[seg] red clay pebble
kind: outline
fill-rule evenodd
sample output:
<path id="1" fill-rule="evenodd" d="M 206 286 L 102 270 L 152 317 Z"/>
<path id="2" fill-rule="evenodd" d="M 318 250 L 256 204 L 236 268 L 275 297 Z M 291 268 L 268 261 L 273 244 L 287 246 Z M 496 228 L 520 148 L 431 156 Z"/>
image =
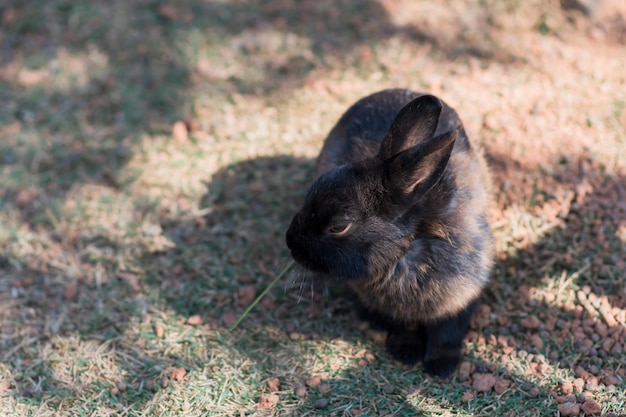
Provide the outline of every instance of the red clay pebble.
<path id="1" fill-rule="evenodd" d="M 565 382 L 563 382 L 561 386 L 561 392 L 565 395 L 571 394 L 573 391 L 573 385 L 571 382 L 567 381 Z"/>
<path id="2" fill-rule="evenodd" d="M 619 378 L 618 378 L 614 375 L 610 375 L 604 378 L 604 383 L 607 385 L 621 386 L 621 382 Z"/>
<path id="3" fill-rule="evenodd" d="M 77 298 L 78 294 L 78 286 L 74 283 L 68 283 L 65 287 L 63 295 L 63 298 L 67 300 L 74 300 Z"/>
<path id="4" fill-rule="evenodd" d="M 279 378 L 270 378 L 266 383 L 270 391 L 278 391 L 280 387 L 280 382 Z"/>
<path id="5" fill-rule="evenodd" d="M 573 380 L 573 385 L 576 392 L 582 392 L 584 387 L 584 380 L 581 378 L 577 378 Z"/>
<path id="6" fill-rule="evenodd" d="M 541 322 L 540 321 L 536 316 L 532 315 L 520 320 L 520 325 L 524 328 L 528 330 L 531 330 L 536 329 L 540 326 Z"/>
<path id="7" fill-rule="evenodd" d="M 306 387 L 303 385 L 299 385 L 294 389 L 294 393 L 299 397 L 303 397 L 306 396 L 307 392 Z"/>
<path id="8" fill-rule="evenodd" d="M 241 306 L 247 306 L 252 303 L 256 296 L 256 291 L 253 285 L 246 285 L 239 288 L 238 293 L 239 298 L 238 299 L 238 304 Z"/>
<path id="9" fill-rule="evenodd" d="M 495 383 L 494 386 L 494 391 L 499 395 L 503 394 L 508 388 L 510 384 L 508 380 L 497 378 Z"/>
<path id="10" fill-rule="evenodd" d="M 471 392 L 466 392 L 466 393 L 462 395 L 461 400 L 462 403 L 467 403 L 471 401 L 475 398 L 474 394 Z"/>
<path id="11" fill-rule="evenodd" d="M 186 143 L 188 139 L 188 130 L 186 124 L 182 121 L 176 121 L 172 127 L 172 135 L 177 142 L 181 144 Z"/>
<path id="12" fill-rule="evenodd" d="M 318 376 L 314 376 L 309 378 L 308 377 L 305 381 L 305 383 L 308 387 L 319 386 L 321 383 L 321 378 Z"/>
<path id="13" fill-rule="evenodd" d="M 331 390 L 330 386 L 329 385 L 324 383 L 325 384 L 322 384 L 318 385 L 318 392 L 323 395 L 328 394 Z"/>
<path id="14" fill-rule="evenodd" d="M 581 408 L 580 404 L 573 402 L 565 402 L 567 403 L 559 404 L 557 408 L 561 416 L 566 417 L 577 416 L 580 414 L 580 410 Z"/>
<path id="15" fill-rule="evenodd" d="M 473 375 L 472 389 L 478 392 L 487 392 L 491 390 L 494 386 L 496 382 L 495 376 L 491 374 L 482 374 L 478 373 Z"/>
<path id="16" fill-rule="evenodd" d="M 222 321 L 225 326 L 229 327 L 233 325 L 237 320 L 237 316 L 235 314 L 231 313 L 226 313 L 222 315 Z"/>
<path id="17" fill-rule="evenodd" d="M 472 369 L 472 365 L 471 362 L 465 361 L 459 365 L 458 372 L 458 378 L 460 381 L 464 381 L 468 379 Z"/>
<path id="18" fill-rule="evenodd" d="M 278 395 L 271 393 L 267 394 L 266 392 L 266 394 L 262 394 L 260 398 L 259 399 L 258 404 L 259 408 L 263 409 L 267 409 L 272 407 L 278 403 L 279 399 Z"/>
<path id="19" fill-rule="evenodd" d="M 155 323 L 155 333 L 158 339 L 159 338 L 163 338 L 164 336 L 164 329 L 163 325 L 159 322 Z"/>
<path id="20" fill-rule="evenodd" d="M 619 343 L 615 343 L 612 349 L 611 348 L 611 353 L 616 354 L 621 354 L 623 350 L 622 345 Z"/>
<path id="21" fill-rule="evenodd" d="M 175 368 L 171 373 L 170 375 L 171 379 L 175 380 L 176 381 L 181 381 L 184 377 L 186 374 L 186 370 L 183 368 Z"/>
<path id="22" fill-rule="evenodd" d="M 567 396 L 563 395 L 561 396 L 557 396 L 556 395 L 555 400 L 557 404 L 562 404 L 566 402 L 567 400 Z"/>
<path id="23" fill-rule="evenodd" d="M 536 348 L 538 349 L 542 349 L 543 347 L 543 342 L 541 338 L 538 334 L 535 334 L 531 336 L 531 345 Z"/>
<path id="24" fill-rule="evenodd" d="M 612 338 L 608 338 L 604 340 L 602 344 L 602 349 L 607 352 L 611 350 L 611 349 L 615 343 L 615 339 L 614 341 Z"/>
<path id="25" fill-rule="evenodd" d="M 202 318 L 198 315 L 191 315 L 187 320 L 187 324 L 194 325 L 194 326 L 201 325 L 202 323 Z"/>
<path id="26" fill-rule="evenodd" d="M 595 331 L 600 337 L 604 339 L 608 336 L 608 329 L 607 325 L 602 322 L 598 321 L 597 321 L 595 325 Z"/>
<path id="27" fill-rule="evenodd" d="M 617 321 L 614 316 L 610 313 L 607 313 L 602 315 L 608 327 L 613 327 L 617 325 Z"/>
<path id="28" fill-rule="evenodd" d="M 582 404 L 581 409 L 587 416 L 598 415 L 601 413 L 602 409 L 601 405 L 598 402 L 593 399 L 588 399 Z"/>

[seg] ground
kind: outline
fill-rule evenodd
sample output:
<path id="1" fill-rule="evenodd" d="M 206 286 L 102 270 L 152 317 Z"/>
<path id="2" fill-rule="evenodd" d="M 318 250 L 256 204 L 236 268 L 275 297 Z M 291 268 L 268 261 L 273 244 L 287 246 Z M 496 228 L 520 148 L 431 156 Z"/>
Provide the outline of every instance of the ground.
<path id="1" fill-rule="evenodd" d="M 621 1 L 462 0 L 418 2 L 411 0 L 313 1 L 191 0 L 3 1 L 0 7 L 0 412 L 1 416 L 156 415 L 508 416 L 617 415 L 626 413 L 626 91 L 626 12 Z M 497 242 L 497 263 L 466 341 L 462 367 L 447 381 L 427 376 L 420 367 L 405 369 L 386 354 L 378 336 L 359 324 L 341 290 L 324 282 L 300 284 L 293 276 L 281 280 L 233 332 L 226 329 L 289 261 L 283 234 L 303 198 L 324 136 L 349 105 L 366 94 L 393 86 L 435 93 L 459 112 L 472 142 L 483 147 L 493 173 L 494 202 L 491 215 Z M 590 10 L 581 5 L 601 3 Z"/>

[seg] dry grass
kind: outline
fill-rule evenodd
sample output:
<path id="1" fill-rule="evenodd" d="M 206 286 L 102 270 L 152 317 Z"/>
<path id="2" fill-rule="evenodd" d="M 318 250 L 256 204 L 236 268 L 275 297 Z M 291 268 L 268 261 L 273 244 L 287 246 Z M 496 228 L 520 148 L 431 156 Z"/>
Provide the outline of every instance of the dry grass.
<path id="1" fill-rule="evenodd" d="M 626 13 L 618 1 L 606 0 L 613 12 L 587 17 L 574 10 L 563 10 L 557 1 L 416 2 L 412 1 L 160 1 L 152 0 L 74 2 L 66 0 L 40 2 L 9 0 L 0 9 L 0 248 L 0 414 L 9 416 L 106 415 L 311 415 L 554 416 L 569 383 L 580 377 L 605 414 L 626 412 L 626 322 L 626 78 Z M 375 337 L 361 330 L 337 287 L 277 285 L 234 333 L 224 329 L 288 262 L 282 236 L 307 187 L 314 159 L 325 135 L 347 106 L 365 94 L 389 87 L 405 87 L 437 94 L 458 110 L 473 141 L 483 145 L 491 163 L 497 192 L 493 212 L 499 261 L 466 344 L 467 369 L 446 382 L 429 378 L 419 369 L 403 369 L 389 359 Z M 508 389 L 474 393 L 472 369 L 497 376 Z M 266 410 L 258 406 L 271 378 L 279 378 L 278 402 Z M 308 386 L 303 397 L 293 391 L 310 376 L 321 376 L 329 389 Z M 171 131 L 177 120 L 185 121 L 185 129 Z M 317 399 L 329 400 L 324 408 L 313 408 Z"/>

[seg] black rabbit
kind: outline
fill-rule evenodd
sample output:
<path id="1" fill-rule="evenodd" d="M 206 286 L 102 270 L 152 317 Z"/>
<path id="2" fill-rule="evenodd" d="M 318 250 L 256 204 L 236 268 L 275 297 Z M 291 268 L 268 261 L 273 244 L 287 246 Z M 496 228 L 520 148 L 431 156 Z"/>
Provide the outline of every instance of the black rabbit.
<path id="1" fill-rule="evenodd" d="M 327 136 L 317 162 L 316 178 L 307 195 L 303 207 L 294 217 L 286 235 L 286 241 L 293 257 L 302 267 L 345 283 L 356 293 L 361 314 L 374 325 L 387 331 L 386 349 L 396 358 L 410 365 L 422 360 L 427 373 L 446 377 L 454 371 L 460 360 L 463 342 L 471 316 L 481 292 L 488 280 L 493 261 L 493 240 L 487 217 L 490 183 L 487 167 L 481 153 L 470 144 L 457 113 L 436 97 L 394 88 L 367 96 L 351 106 Z"/>

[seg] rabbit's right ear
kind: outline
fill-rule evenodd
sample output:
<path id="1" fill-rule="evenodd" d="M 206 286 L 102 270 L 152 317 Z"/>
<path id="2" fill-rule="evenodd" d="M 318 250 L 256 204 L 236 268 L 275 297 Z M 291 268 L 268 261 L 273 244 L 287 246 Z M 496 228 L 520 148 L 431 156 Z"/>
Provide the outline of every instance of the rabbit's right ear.
<path id="1" fill-rule="evenodd" d="M 433 137 L 436 130 L 439 118 L 442 111 L 442 104 L 440 100 L 434 96 L 430 95 L 423 95 L 406 104 L 400 111 L 394 120 L 390 128 L 381 145 L 379 156 L 384 160 L 388 159 L 401 152 L 412 147 L 425 140 Z"/>
<path id="2" fill-rule="evenodd" d="M 412 196 L 420 197 L 428 192 L 441 178 L 450 158 L 458 133 L 457 131 L 451 131 L 423 142 L 389 159 L 385 164 L 385 173 L 383 179 L 386 188 L 401 199 Z"/>

